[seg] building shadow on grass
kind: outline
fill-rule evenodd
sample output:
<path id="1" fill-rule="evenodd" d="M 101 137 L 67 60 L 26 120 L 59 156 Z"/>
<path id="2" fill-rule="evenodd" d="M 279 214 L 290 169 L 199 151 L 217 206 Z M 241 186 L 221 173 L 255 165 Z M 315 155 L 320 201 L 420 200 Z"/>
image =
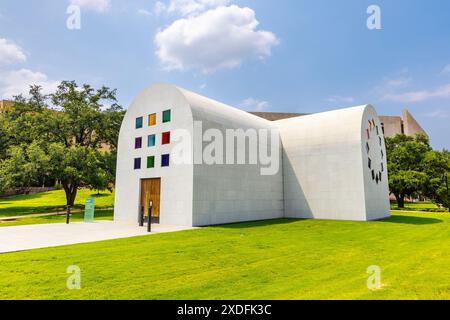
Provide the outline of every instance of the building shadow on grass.
<path id="1" fill-rule="evenodd" d="M 444 221 L 439 219 L 426 217 L 406 216 L 392 216 L 391 218 L 383 220 L 380 220 L 380 222 L 385 223 L 408 224 L 411 225 L 426 225 L 442 223 Z"/>

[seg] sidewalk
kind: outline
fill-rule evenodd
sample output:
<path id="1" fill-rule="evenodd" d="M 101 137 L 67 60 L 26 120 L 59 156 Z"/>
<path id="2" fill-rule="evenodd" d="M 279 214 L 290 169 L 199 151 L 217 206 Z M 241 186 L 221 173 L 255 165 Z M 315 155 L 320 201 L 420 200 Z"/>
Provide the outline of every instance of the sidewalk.
<path id="1" fill-rule="evenodd" d="M 194 228 L 165 225 L 152 224 L 152 234 L 147 233 L 147 227 L 138 227 L 137 223 L 106 221 L 99 221 L 92 223 L 83 223 L 85 222 L 72 223 L 68 225 L 59 223 L 57 224 L 32 225 L 8 227 L 0 228 L 0 254 L 5 253 L 35 249 L 77 244 L 132 237 L 194 229 Z"/>

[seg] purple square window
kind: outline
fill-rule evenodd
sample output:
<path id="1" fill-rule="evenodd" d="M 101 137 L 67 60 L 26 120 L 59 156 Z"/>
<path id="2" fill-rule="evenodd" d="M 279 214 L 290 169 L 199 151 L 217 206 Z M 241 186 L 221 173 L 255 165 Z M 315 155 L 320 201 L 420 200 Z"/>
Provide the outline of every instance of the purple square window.
<path id="1" fill-rule="evenodd" d="M 142 137 L 138 137 L 140 138 L 136 138 L 135 141 L 135 149 L 141 149 L 142 147 Z"/>
<path id="2" fill-rule="evenodd" d="M 134 169 L 136 170 L 141 169 L 141 158 L 135 158 L 134 161 Z"/>

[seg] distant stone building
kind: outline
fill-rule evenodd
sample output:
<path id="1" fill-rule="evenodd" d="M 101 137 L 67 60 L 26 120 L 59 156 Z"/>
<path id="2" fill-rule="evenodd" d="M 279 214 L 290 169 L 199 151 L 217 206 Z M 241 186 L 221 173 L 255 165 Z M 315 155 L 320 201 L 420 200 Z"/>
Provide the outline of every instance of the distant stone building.
<path id="1" fill-rule="evenodd" d="M 413 136 L 419 133 L 425 134 L 428 138 L 428 135 L 407 109 L 403 109 L 402 116 L 379 116 L 381 123 L 382 129 L 385 137 L 392 137 L 398 134 L 404 134 L 408 136 Z M 252 114 L 270 121 L 275 121 L 308 115 L 309 114 L 293 113 L 286 113 L 264 112 L 249 112 Z"/>
<path id="2" fill-rule="evenodd" d="M 408 136 L 413 136 L 419 133 L 425 134 L 428 137 L 427 133 L 424 130 L 407 109 L 404 109 L 402 113 L 402 117 L 397 116 L 380 116 L 380 120 L 385 137 L 392 137 L 398 134 L 404 134 Z"/>
<path id="3" fill-rule="evenodd" d="M 2 112 L 7 109 L 12 107 L 13 103 L 12 101 L 4 100 L 0 100 L 0 112 Z"/>

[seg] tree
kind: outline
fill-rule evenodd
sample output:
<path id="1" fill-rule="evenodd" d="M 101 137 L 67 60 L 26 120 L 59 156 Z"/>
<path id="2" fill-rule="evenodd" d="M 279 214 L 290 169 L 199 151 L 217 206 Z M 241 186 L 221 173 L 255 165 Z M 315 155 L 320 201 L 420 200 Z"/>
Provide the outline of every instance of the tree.
<path id="1" fill-rule="evenodd" d="M 40 185 L 44 183 L 45 179 L 48 175 L 46 171 L 49 165 L 50 157 L 43 151 L 38 142 L 34 142 L 30 145 L 25 146 L 11 146 L 8 150 L 7 158 L 1 162 L 0 171 L 0 191 L 3 191 L 11 189 L 19 189 L 24 191 L 31 186 Z"/>
<path id="2" fill-rule="evenodd" d="M 114 180 L 114 165 L 111 169 L 111 159 L 116 159 L 117 140 L 121 122 L 124 114 L 122 109 L 116 102 L 116 91 L 105 87 L 96 90 L 86 84 L 80 87 L 73 81 L 62 81 L 55 93 L 45 96 L 39 86 L 32 86 L 30 90 L 30 98 L 19 96 L 15 98 L 14 107 L 11 111 L 6 112 L 5 116 L 9 124 L 7 132 L 13 146 L 9 148 L 9 156 L 1 162 L 0 181 L 9 187 L 21 187 L 28 186 L 46 179 L 54 179 L 60 182 L 66 194 L 67 205 L 74 205 L 79 187 L 91 187 L 102 190 L 109 189 Z M 111 150 L 106 152 L 100 151 L 102 144 L 107 144 L 111 146 Z"/>
<path id="3" fill-rule="evenodd" d="M 10 144 L 9 143 L 10 139 L 9 138 L 7 125 L 8 123 L 4 114 L 0 112 L 0 160 L 5 159 L 7 156 L 7 148 L 8 150 Z"/>
<path id="4" fill-rule="evenodd" d="M 427 181 L 424 188 L 424 194 L 429 198 L 439 204 L 449 208 L 448 187 L 448 177 L 450 174 L 450 154 L 446 149 L 441 152 L 437 151 L 431 151 L 426 154 L 424 158 L 424 170 L 427 175 Z"/>
<path id="5" fill-rule="evenodd" d="M 419 134 L 417 136 L 411 137 L 404 135 L 398 135 L 392 138 L 386 138 L 387 157 L 388 161 L 389 185 L 391 192 L 396 198 L 399 208 L 404 208 L 404 201 L 406 197 L 413 196 L 418 194 L 423 191 L 427 181 L 427 175 L 425 171 L 425 164 L 424 160 L 427 153 L 432 151 L 428 139 L 425 135 Z"/>

